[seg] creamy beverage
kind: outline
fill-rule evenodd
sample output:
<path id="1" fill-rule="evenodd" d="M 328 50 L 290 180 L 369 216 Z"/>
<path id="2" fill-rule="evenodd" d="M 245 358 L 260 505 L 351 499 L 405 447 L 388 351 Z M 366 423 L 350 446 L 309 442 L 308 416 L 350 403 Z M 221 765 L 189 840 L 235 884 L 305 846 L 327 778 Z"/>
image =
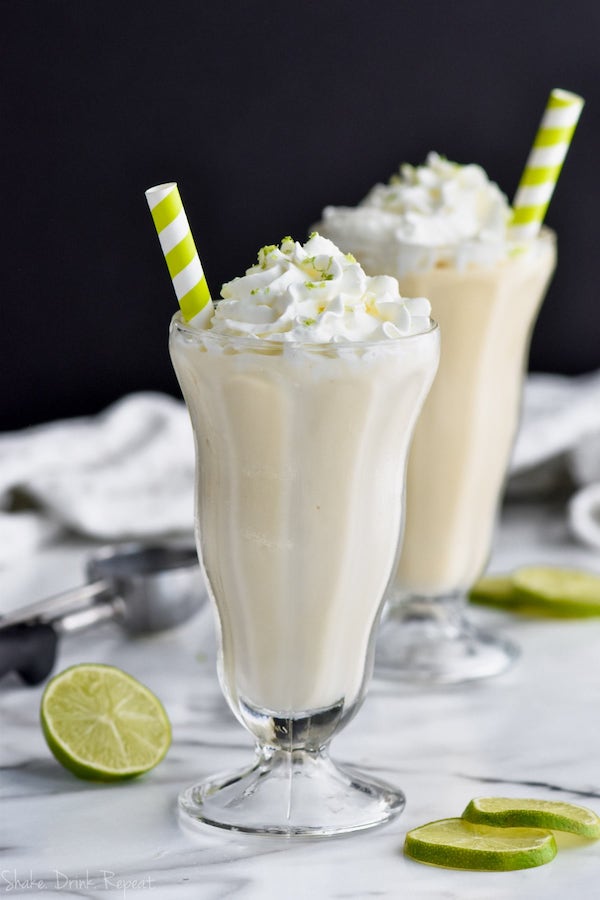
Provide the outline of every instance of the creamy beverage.
<path id="1" fill-rule="evenodd" d="M 398 278 L 403 296 L 427 295 L 441 330 L 442 348 L 439 372 L 417 425 L 408 467 L 406 521 L 402 555 L 395 578 L 397 589 L 410 594 L 436 596 L 467 589 L 482 572 L 488 558 L 496 509 L 517 426 L 523 373 L 533 324 L 556 262 L 553 235 L 547 231 L 531 242 L 515 245 L 506 240 L 510 209 L 506 199 L 479 166 L 459 166 L 430 153 L 425 167 L 405 166 L 389 185 L 377 185 L 357 208 L 327 208 L 318 227 L 344 249 L 353 253 L 370 274 L 385 272 Z"/>
<path id="2" fill-rule="evenodd" d="M 375 632 L 384 595 L 396 562 L 402 522 L 405 463 L 413 427 L 436 370 L 439 356 L 438 332 L 426 299 L 403 300 L 394 277 L 368 277 L 353 257 L 341 253 L 332 242 L 315 234 L 302 246 L 289 238 L 260 250 L 257 264 L 225 286 L 210 321 L 202 329 L 174 317 L 169 338 L 172 358 L 191 417 L 196 442 L 197 472 L 196 521 L 199 553 L 217 613 L 220 635 L 219 674 L 224 694 L 236 716 L 255 738 L 255 761 L 250 767 L 193 785 L 180 795 L 180 809 L 192 819 L 252 833 L 324 836 L 373 827 L 397 815 L 405 805 L 402 791 L 334 764 L 327 751 L 331 738 L 360 707 L 372 665 Z"/>
<path id="3" fill-rule="evenodd" d="M 227 697 L 237 716 L 258 735 L 259 716 L 297 717 L 334 707 L 349 713 L 361 698 L 370 663 L 372 634 L 383 596 L 396 561 L 402 517 L 405 460 L 413 427 L 438 365 L 438 333 L 429 318 L 429 303 L 423 299 L 402 300 L 393 277 L 368 277 L 352 257 L 344 255 L 327 239 L 314 234 L 303 247 L 290 239 L 260 251 L 258 264 L 224 287 L 209 329 L 196 329 L 174 317 L 169 350 L 192 420 L 197 448 L 197 529 L 202 561 L 217 607 L 222 646 L 220 678 Z"/>
<path id="4" fill-rule="evenodd" d="M 504 195 L 479 166 L 454 164 L 432 153 L 422 167 L 404 166 L 388 185 L 377 185 L 356 208 L 326 207 L 319 230 L 356 256 L 369 274 L 384 273 L 397 277 L 403 296 L 427 295 L 441 332 L 440 369 L 416 427 L 408 464 L 406 519 L 402 551 L 387 596 L 387 611 L 378 637 L 377 670 L 388 677 L 444 684 L 502 672 L 516 655 L 516 647 L 477 630 L 464 614 L 466 592 L 484 570 L 490 550 L 497 509 L 518 422 L 522 384 L 532 327 L 555 265 L 555 237 L 547 229 L 532 240 L 515 243 L 509 239 L 511 210 Z"/>
<path id="5" fill-rule="evenodd" d="M 427 400 L 415 432 L 407 473 L 407 510 L 403 549 L 395 580 L 398 590 L 412 594 L 437 596 L 467 590 L 484 570 L 490 550 L 496 511 L 518 423 L 523 375 L 526 365 L 531 330 L 555 263 L 554 238 L 547 232 L 531 246 L 488 267 L 470 266 L 461 271 L 451 267 L 407 274 L 402 279 L 402 293 L 427 291 L 441 329 L 443 347 L 437 380 Z"/>

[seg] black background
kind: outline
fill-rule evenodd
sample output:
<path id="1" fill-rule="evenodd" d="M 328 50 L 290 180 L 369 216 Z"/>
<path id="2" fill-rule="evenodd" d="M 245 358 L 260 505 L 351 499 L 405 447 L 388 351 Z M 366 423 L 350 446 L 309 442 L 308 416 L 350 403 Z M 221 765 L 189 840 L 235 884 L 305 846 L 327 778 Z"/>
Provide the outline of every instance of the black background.
<path id="1" fill-rule="evenodd" d="M 364 2 L 333 0 L 294 3 L 112 0 L 0 0 L 0 105 L 2 193 L 2 392 L 0 428 L 15 428 L 53 418 L 95 412 L 128 391 L 151 388 L 179 394 L 166 349 L 167 323 L 176 303 L 144 197 L 144 188 L 170 179 L 178 182 L 212 292 L 253 263 L 258 247 L 289 234 L 302 239 L 326 203 L 354 205 L 376 181 L 385 181 L 402 160 L 420 163 L 432 148 L 459 162 L 478 161 L 512 198 L 550 89 L 557 86 L 583 94 L 587 103 L 546 221 L 559 234 L 559 266 L 533 337 L 531 368 L 575 374 L 600 367 L 600 299 L 598 295 L 598 149 L 600 5 L 596 0 L 483 0 Z"/>

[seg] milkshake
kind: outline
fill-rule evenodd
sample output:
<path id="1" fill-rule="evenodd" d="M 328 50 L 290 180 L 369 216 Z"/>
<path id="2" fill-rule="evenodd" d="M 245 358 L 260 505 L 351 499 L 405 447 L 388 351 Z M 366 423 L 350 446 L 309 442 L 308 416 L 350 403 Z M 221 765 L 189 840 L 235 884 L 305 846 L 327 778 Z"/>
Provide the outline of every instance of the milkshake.
<path id="1" fill-rule="evenodd" d="M 478 165 L 459 166 L 431 153 L 423 167 L 404 166 L 388 185 L 377 185 L 357 208 L 326 208 L 319 229 L 355 255 L 368 273 L 383 272 L 397 277 L 404 296 L 427 295 L 441 330 L 442 348 L 439 372 L 417 425 L 408 465 L 406 522 L 402 552 L 388 596 L 390 601 L 378 652 L 378 664 L 388 675 L 432 681 L 453 681 L 493 674 L 507 666 L 515 651 L 473 630 L 463 618 L 463 596 L 483 570 L 488 560 L 497 508 L 518 423 L 522 383 L 532 328 L 555 265 L 555 241 L 548 229 L 534 240 L 511 244 L 507 234 L 511 212 L 507 200 Z"/>
<path id="2" fill-rule="evenodd" d="M 303 246 L 291 239 L 261 249 L 257 265 L 224 286 L 209 328 L 196 329 L 174 317 L 169 350 L 192 421 L 197 449 L 196 521 L 199 551 L 217 613 L 220 638 L 219 677 L 232 711 L 258 741 L 258 760 L 247 772 L 189 790 L 181 804 L 190 815 L 228 827 L 289 833 L 327 834 L 375 825 L 401 809 L 399 792 L 362 782 L 361 789 L 326 757 L 325 748 L 333 733 L 356 712 L 362 699 L 372 663 L 374 634 L 383 597 L 396 562 L 402 521 L 405 462 L 414 425 L 438 365 L 438 334 L 426 299 L 402 300 L 394 277 L 368 277 L 356 261 L 316 234 Z M 288 781 L 294 766 L 302 768 L 303 778 Z M 291 784 L 296 803 L 289 808 Z"/>

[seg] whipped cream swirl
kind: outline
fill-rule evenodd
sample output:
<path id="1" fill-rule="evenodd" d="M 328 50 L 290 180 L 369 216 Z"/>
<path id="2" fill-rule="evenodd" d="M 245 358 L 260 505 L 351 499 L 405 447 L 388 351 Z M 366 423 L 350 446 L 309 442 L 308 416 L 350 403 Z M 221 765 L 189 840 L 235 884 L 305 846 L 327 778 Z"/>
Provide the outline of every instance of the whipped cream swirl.
<path id="1" fill-rule="evenodd" d="M 394 175 L 387 185 L 377 184 L 361 202 L 360 207 L 374 208 L 393 214 L 397 219 L 395 226 L 397 235 L 406 241 L 430 245 L 450 244 L 471 239 L 496 242 L 504 242 L 510 215 L 508 200 L 495 183 L 491 182 L 483 169 L 476 164 L 460 165 L 431 152 L 423 166 L 401 165 L 400 175 Z"/>
<path id="2" fill-rule="evenodd" d="M 471 264 L 490 266 L 508 256 L 509 248 L 507 237 L 511 211 L 507 198 L 478 165 L 459 165 L 431 152 L 423 166 L 401 165 L 400 174 L 392 177 L 387 185 L 377 184 L 356 207 L 325 207 L 321 222 L 315 227 L 345 250 L 354 253 L 368 273 L 389 272 L 400 278 L 413 271 L 423 271 L 439 265 L 452 265 L 460 269 Z"/>
<path id="3" fill-rule="evenodd" d="M 266 246 L 259 251 L 257 264 L 248 269 L 244 275 L 224 284 L 211 323 L 212 330 L 223 334 L 283 342 L 324 343 L 331 342 L 380 341 L 422 332 L 430 326 L 430 303 L 424 298 L 405 299 L 400 296 L 397 279 L 384 275 L 369 277 L 352 255 L 342 253 L 332 241 L 314 233 L 304 245 L 285 237 L 279 247 L 275 245 Z"/>

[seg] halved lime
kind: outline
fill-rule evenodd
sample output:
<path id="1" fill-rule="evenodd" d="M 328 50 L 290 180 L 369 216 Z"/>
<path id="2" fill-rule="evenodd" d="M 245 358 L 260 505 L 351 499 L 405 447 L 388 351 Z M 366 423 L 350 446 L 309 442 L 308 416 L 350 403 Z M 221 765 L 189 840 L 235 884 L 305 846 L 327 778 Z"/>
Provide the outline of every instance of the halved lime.
<path id="1" fill-rule="evenodd" d="M 600 818 L 590 809 L 565 802 L 534 799 L 506 798 L 497 798 L 476 798 L 470 802 L 463 813 L 463 818 L 470 822 L 502 827 L 530 827 L 563 831 L 591 838 L 600 838 Z"/>
<path id="2" fill-rule="evenodd" d="M 529 604 L 534 603 L 545 610 L 564 616 L 591 616 L 600 615 L 600 575 L 585 571 L 546 566 L 520 568 L 512 574 L 513 589 L 520 600 Z"/>
<path id="3" fill-rule="evenodd" d="M 539 866 L 551 861 L 556 856 L 557 848 L 555 839 L 551 831 L 528 828 L 500 828 L 474 824 L 460 818 L 450 818 L 432 822 L 407 832 L 404 847 L 405 854 L 418 861 L 443 867 L 489 871 L 515 870 Z"/>
<path id="4" fill-rule="evenodd" d="M 79 777 L 92 780 L 109 781 L 131 778 L 152 769 L 165 755 L 171 743 L 171 728 L 166 712 L 157 697 L 139 681 L 116 667 L 99 664 L 82 664 L 68 668 L 50 680 L 42 697 L 40 713 L 43 732 L 50 749 L 59 762 Z"/>

